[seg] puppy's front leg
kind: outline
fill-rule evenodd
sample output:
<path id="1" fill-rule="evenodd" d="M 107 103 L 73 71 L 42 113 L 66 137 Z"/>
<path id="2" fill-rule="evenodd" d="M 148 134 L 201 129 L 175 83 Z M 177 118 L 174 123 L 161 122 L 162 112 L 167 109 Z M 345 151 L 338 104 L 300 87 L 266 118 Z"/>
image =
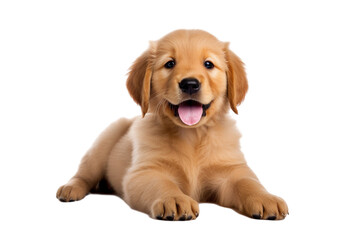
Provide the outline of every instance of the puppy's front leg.
<path id="1" fill-rule="evenodd" d="M 227 175 L 226 182 L 219 186 L 218 197 L 219 204 L 224 206 L 233 208 L 242 214 L 256 219 L 279 220 L 284 219 L 288 212 L 288 207 L 284 200 L 266 191 L 250 168 L 246 164 L 242 164 L 235 167 L 233 166 L 224 171 Z M 217 176 L 221 178 L 226 176 Z"/>
<path id="2" fill-rule="evenodd" d="M 162 220 L 187 220 L 196 219 L 199 213 L 199 207 L 197 202 L 182 192 L 174 179 L 162 169 L 163 170 L 156 170 L 153 168 L 146 167 L 130 171 L 126 176 L 124 180 L 124 199 L 132 208 L 146 213 L 150 215 L 150 217 Z"/>

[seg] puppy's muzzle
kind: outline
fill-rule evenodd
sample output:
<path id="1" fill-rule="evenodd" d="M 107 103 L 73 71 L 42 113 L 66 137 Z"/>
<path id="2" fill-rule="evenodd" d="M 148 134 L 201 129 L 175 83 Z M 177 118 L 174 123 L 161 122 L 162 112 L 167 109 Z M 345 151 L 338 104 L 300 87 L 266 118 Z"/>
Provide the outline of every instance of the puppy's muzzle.
<path id="1" fill-rule="evenodd" d="M 179 88 L 183 91 L 181 92 L 186 93 L 190 95 L 197 93 L 200 90 L 201 84 L 197 79 L 193 78 L 184 78 L 179 84 Z"/>

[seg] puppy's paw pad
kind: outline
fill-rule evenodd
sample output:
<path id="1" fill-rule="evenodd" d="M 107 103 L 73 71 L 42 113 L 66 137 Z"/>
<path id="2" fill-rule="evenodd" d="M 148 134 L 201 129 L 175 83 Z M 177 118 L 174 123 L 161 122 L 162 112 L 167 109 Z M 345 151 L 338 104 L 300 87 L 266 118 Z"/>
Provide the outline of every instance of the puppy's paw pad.
<path id="1" fill-rule="evenodd" d="M 166 220 L 170 221 L 177 220 L 183 221 L 187 220 L 196 219 L 199 214 L 199 208 L 198 203 L 188 196 L 184 195 L 185 196 L 181 196 L 162 198 L 158 199 L 153 205 L 151 209 L 151 217 L 161 220 Z"/>

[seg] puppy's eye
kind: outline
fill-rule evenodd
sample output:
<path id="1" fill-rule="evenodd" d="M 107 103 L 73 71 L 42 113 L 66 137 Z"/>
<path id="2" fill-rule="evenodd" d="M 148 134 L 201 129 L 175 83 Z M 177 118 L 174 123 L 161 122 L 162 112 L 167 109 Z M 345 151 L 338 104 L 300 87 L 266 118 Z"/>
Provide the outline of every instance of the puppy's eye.
<path id="1" fill-rule="evenodd" d="M 214 68 L 214 64 L 213 63 L 209 61 L 205 61 L 204 64 L 204 66 L 208 69 L 213 69 Z"/>
<path id="2" fill-rule="evenodd" d="M 175 62 L 174 60 L 171 60 L 167 62 L 164 66 L 165 68 L 170 69 L 174 67 L 176 63 Z"/>

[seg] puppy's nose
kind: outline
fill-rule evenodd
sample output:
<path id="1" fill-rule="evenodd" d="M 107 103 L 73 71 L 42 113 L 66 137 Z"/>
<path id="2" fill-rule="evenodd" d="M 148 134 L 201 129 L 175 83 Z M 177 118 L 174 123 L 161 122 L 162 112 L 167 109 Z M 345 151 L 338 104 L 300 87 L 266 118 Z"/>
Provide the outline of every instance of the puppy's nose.
<path id="1" fill-rule="evenodd" d="M 191 95 L 199 91 L 200 89 L 201 84 L 200 83 L 197 79 L 193 78 L 184 78 L 179 84 L 179 86 L 182 91 L 183 92 Z"/>

